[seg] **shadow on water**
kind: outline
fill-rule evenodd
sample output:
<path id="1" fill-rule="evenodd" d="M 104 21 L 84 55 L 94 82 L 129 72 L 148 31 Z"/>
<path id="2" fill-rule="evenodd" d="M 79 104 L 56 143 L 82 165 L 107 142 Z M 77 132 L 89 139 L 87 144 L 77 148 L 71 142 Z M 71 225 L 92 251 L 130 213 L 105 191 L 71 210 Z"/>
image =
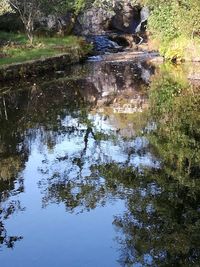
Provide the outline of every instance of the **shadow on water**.
<path id="1" fill-rule="evenodd" d="M 54 229 L 56 229 L 55 244 L 67 249 L 72 258 L 62 253 L 52 254 L 50 246 L 42 247 L 48 255 L 48 259 L 43 255 L 38 256 L 37 263 L 55 267 L 54 257 L 60 266 L 123 266 L 199 266 L 200 246 L 200 194 L 199 177 L 200 155 L 199 151 L 200 99 L 198 84 L 189 84 L 184 69 L 165 65 L 155 68 L 145 62 L 91 62 L 84 65 L 73 66 L 69 71 L 55 73 L 52 78 L 46 77 L 40 80 L 24 82 L 18 86 L 2 87 L 0 97 L 0 235 L 1 256 L 4 266 L 21 266 L 22 262 L 27 266 L 35 266 L 35 262 L 30 260 L 32 254 L 28 247 L 33 247 L 33 251 L 39 254 L 40 244 L 34 241 L 34 235 L 48 244 L 51 242 L 52 230 L 49 225 L 49 221 L 54 221 Z M 84 232 L 80 232 L 80 238 L 76 234 L 76 224 L 82 229 L 79 222 L 84 214 L 93 214 L 94 222 L 88 220 L 83 231 L 87 232 L 87 242 L 82 253 L 79 245 L 74 243 L 77 239 L 82 245 Z M 64 238 L 66 230 L 62 223 L 67 218 L 72 221 L 70 242 Z M 106 238 L 107 232 L 103 222 L 107 217 L 112 228 L 110 240 Z M 105 256 L 99 263 L 99 249 L 94 249 L 96 241 Z M 77 252 L 81 254 L 81 264 L 73 261 Z M 93 239 L 92 234 L 100 234 L 102 238 Z M 34 221 L 36 226 L 24 224 L 27 221 Z M 28 255 L 21 260 L 21 250 Z M 14 248 L 12 256 L 6 248 Z M 87 231 L 88 225 L 92 228 Z M 108 248 L 104 243 L 108 242 Z"/>

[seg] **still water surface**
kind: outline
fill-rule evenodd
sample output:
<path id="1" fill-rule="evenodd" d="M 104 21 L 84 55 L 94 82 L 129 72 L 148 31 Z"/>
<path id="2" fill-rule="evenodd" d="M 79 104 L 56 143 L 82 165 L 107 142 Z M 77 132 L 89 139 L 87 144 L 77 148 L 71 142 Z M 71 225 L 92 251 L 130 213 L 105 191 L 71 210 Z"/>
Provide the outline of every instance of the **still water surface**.
<path id="1" fill-rule="evenodd" d="M 16 85 L 2 85 L 0 97 L 0 260 L 2 267 L 68 266 L 72 267 L 159 266 L 200 266 L 200 184 L 199 180 L 200 160 L 200 102 L 198 81 L 188 82 L 185 68 L 162 65 L 156 68 L 144 62 L 108 62 L 92 62 L 72 67 L 66 71 L 57 72 L 50 77 L 46 77 Z"/>

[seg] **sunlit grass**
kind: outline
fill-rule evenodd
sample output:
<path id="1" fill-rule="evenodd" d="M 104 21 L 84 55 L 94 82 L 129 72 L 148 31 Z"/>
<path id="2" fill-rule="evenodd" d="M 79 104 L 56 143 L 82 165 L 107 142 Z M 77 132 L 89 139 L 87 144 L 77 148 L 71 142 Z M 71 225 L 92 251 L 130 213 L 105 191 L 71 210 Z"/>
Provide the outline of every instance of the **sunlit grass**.
<path id="1" fill-rule="evenodd" d="M 65 53 L 70 53 L 74 50 L 79 50 L 83 52 L 89 52 L 90 48 L 82 39 L 74 36 L 58 37 L 36 37 L 32 46 L 30 44 L 26 36 L 22 34 L 18 34 L 10 33 L 0 32 L 0 41 L 4 44 L 0 48 L 0 65 L 22 62 L 49 57 Z"/>

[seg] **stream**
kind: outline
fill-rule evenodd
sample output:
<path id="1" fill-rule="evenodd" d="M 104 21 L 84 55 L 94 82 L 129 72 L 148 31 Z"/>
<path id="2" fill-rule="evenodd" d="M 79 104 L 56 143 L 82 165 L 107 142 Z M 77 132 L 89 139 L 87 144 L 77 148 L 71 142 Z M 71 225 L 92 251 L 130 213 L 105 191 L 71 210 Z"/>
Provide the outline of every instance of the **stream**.
<path id="1" fill-rule="evenodd" d="M 168 64 L 153 65 L 144 58 L 136 60 L 128 57 L 123 61 L 125 51 L 121 54 L 91 57 L 87 62 L 69 67 L 65 70 L 58 71 L 49 75 L 11 84 L 2 84 L 0 88 L 0 263 L 2 267 L 65 267 L 111 267 L 124 266 L 128 267 L 159 266 L 200 266 L 200 87 L 200 83 L 196 80 L 187 79 L 200 70 L 200 66 L 175 66 Z"/>

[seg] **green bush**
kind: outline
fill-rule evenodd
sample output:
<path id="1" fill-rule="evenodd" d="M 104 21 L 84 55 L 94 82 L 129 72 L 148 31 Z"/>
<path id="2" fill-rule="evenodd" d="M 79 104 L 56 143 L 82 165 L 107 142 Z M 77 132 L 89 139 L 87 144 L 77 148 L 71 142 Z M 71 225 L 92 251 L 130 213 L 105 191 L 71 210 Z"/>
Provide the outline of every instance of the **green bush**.
<path id="1" fill-rule="evenodd" d="M 200 57 L 199 49 L 198 49 L 200 42 L 200 5 L 199 0 L 180 0 L 182 1 L 174 0 L 165 1 L 163 0 L 146 0 L 145 3 L 149 6 L 151 10 L 151 14 L 148 26 L 153 38 L 159 43 L 160 53 L 170 60 L 181 60 L 188 59 L 188 51 L 189 47 L 192 47 L 194 51 L 192 57 Z"/>

